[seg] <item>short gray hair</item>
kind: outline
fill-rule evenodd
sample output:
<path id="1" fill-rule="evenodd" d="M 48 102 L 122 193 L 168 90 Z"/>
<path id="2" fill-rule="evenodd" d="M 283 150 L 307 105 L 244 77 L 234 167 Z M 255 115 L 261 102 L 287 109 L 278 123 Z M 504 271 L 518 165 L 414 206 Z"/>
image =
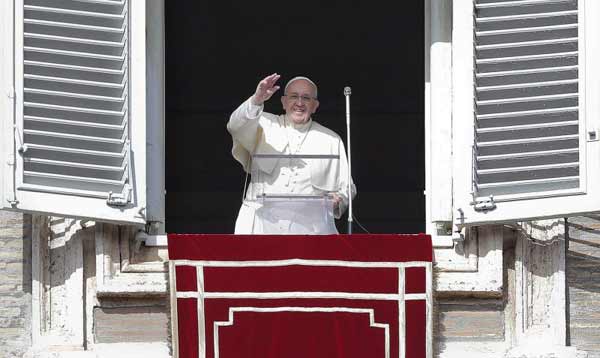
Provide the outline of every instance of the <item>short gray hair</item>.
<path id="1" fill-rule="evenodd" d="M 315 91 L 315 98 L 319 97 L 318 96 L 318 88 L 314 81 L 313 81 L 307 77 L 303 76 L 296 76 L 288 81 L 284 89 L 284 94 L 287 94 L 287 90 L 290 85 L 294 82 L 298 80 L 304 80 L 308 82 L 314 87 Z"/>

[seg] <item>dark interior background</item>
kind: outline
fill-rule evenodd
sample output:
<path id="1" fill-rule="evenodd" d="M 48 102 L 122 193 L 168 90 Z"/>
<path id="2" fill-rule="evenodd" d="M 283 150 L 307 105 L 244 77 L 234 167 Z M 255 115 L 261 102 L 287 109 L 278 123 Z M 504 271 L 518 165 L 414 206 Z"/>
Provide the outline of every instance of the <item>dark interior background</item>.
<path id="1" fill-rule="evenodd" d="M 253 93 L 259 80 L 275 71 L 282 75 L 281 86 L 294 76 L 306 75 L 318 83 L 320 107 L 314 118 L 346 139 L 344 86 L 352 86 L 352 145 L 353 177 L 358 189 L 358 195 L 354 203 L 354 215 L 371 233 L 409 233 L 424 232 L 425 215 L 424 196 L 424 42 L 423 5 L 421 1 L 393 2 L 380 0 L 364 1 L 314 1 L 286 2 L 267 0 L 255 2 L 222 0 L 218 1 L 166 1 L 166 184 L 167 188 L 166 231 L 172 233 L 232 233 L 241 201 L 244 175 L 241 167 L 231 156 L 231 139 L 225 127 L 230 113 Z M 281 113 L 281 104 L 277 93 L 266 105 L 267 112 Z M 338 230 L 345 232 L 347 222 L 338 220 Z M 355 225 L 355 232 L 363 231 Z"/>

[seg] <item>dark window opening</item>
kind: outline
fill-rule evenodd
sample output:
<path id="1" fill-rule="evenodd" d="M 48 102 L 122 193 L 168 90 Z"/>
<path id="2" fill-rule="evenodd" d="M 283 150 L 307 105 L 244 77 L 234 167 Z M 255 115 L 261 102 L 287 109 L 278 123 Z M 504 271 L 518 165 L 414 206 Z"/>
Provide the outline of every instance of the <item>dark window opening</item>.
<path id="1" fill-rule="evenodd" d="M 244 176 L 241 166 L 231 157 L 231 139 L 225 128 L 230 113 L 252 94 L 258 81 L 273 71 L 283 75 L 280 85 L 296 75 L 306 75 L 318 83 L 321 104 L 314 119 L 338 133 L 342 138 L 346 138 L 344 86 L 352 86 L 352 155 L 353 175 L 359 193 L 354 203 L 354 215 L 371 233 L 408 233 L 425 232 L 424 168 L 424 11 L 422 2 L 389 2 L 381 0 L 355 3 L 306 1 L 298 3 L 284 3 L 268 0 L 259 2 L 232 2 L 168 1 L 166 8 L 166 231 L 173 233 L 232 233 L 241 201 Z M 273 113 L 282 113 L 281 104 L 277 93 L 266 105 L 266 110 Z M 346 218 L 337 221 L 339 232 L 346 232 Z M 355 225 L 355 232 L 363 231 Z"/>

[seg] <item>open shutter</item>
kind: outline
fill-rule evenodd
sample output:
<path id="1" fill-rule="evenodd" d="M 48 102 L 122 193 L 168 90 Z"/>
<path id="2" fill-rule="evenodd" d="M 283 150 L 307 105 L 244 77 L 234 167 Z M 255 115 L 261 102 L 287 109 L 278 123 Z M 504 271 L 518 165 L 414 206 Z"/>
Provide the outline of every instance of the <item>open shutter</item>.
<path id="1" fill-rule="evenodd" d="M 23 65 L 23 117 L 22 143 L 19 143 L 19 151 L 23 159 L 23 174 L 19 189 L 55 193 L 75 194 L 106 199 L 115 206 L 131 202 L 130 148 L 128 101 L 128 15 L 126 1 L 110 1 L 94 3 L 53 0 L 24 0 Z"/>
<path id="2" fill-rule="evenodd" d="M 146 123 L 145 10 L 144 2 L 124 0 L 16 0 L 15 5 L 15 108 L 14 153 L 15 161 L 12 193 L 5 194 L 9 208 L 55 214 L 121 222 L 144 223 L 148 220 L 146 202 L 146 140 L 148 136 Z"/>
<path id="3" fill-rule="evenodd" d="M 475 143 L 473 147 L 474 165 L 473 190 L 476 197 L 494 197 L 556 191 L 572 189 L 581 190 L 580 170 L 579 87 L 578 22 L 577 1 L 553 2 L 549 1 L 523 6 L 516 3 L 492 3 L 479 0 L 476 4 L 475 31 Z"/>
<path id="4" fill-rule="evenodd" d="M 598 111 L 585 100 L 598 89 L 586 82 L 595 81 L 590 59 L 597 61 L 597 55 L 590 46 L 590 39 L 594 37 L 593 26 L 582 20 L 596 9 L 584 7 L 591 2 L 572 0 L 477 0 L 473 2 L 455 2 L 454 37 L 454 84 L 455 98 L 453 115 L 455 140 L 456 216 L 458 224 L 473 224 L 498 221 L 516 221 L 531 218 L 571 215 L 600 209 L 600 199 L 597 188 L 591 185 L 598 176 L 599 163 L 597 135 Z"/>

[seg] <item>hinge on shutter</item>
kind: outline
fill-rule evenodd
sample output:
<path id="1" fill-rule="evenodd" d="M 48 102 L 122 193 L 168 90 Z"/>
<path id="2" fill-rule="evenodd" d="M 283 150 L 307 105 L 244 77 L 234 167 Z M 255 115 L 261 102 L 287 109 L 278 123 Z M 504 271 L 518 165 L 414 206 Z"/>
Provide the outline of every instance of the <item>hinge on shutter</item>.
<path id="1" fill-rule="evenodd" d="M 127 167 L 126 172 L 125 182 L 122 193 L 113 193 L 112 191 L 108 193 L 107 205 L 112 206 L 125 206 L 131 202 L 132 193 L 133 187 L 129 184 L 132 177 L 131 158 L 131 151 L 130 142 L 128 139 L 125 143 L 126 163 Z"/>
<path id="2" fill-rule="evenodd" d="M 474 210 L 478 212 L 485 212 L 493 210 L 497 207 L 495 202 L 494 201 L 493 195 L 490 196 L 473 198 L 473 200 Z"/>
<path id="3" fill-rule="evenodd" d="M 12 198 L 7 198 L 7 202 L 13 207 L 17 206 L 19 204 L 19 200 L 17 198 L 16 185 L 17 187 L 16 180 L 15 172 L 16 164 L 16 159 L 14 153 L 8 154 L 7 162 L 7 166 L 11 167 L 12 179 Z M 18 150 L 22 155 L 26 151 L 27 147 L 23 145 L 23 138 L 19 134 L 18 128 L 15 124 L 13 128 L 14 128 L 15 135 L 19 140 L 21 145 Z M 14 88 L 11 88 L 8 94 L 8 98 L 14 100 L 15 95 Z"/>
<path id="4" fill-rule="evenodd" d="M 456 209 L 458 216 L 453 218 L 452 233 L 452 239 L 455 244 L 464 241 L 464 232 L 465 228 L 464 223 L 465 219 L 464 212 L 462 208 L 458 208 Z"/>
<path id="5" fill-rule="evenodd" d="M 14 100 L 16 96 L 16 93 L 14 87 L 10 87 L 7 93 L 7 97 L 11 100 Z"/>
<path id="6" fill-rule="evenodd" d="M 7 163 L 6 163 L 10 168 L 11 166 L 12 179 L 13 183 L 12 184 L 12 198 L 7 198 L 7 202 L 12 206 L 16 206 L 19 202 L 17 198 L 16 187 L 16 179 L 14 174 L 15 168 L 15 159 L 13 155 L 14 154 L 10 154 L 7 159 Z"/>

